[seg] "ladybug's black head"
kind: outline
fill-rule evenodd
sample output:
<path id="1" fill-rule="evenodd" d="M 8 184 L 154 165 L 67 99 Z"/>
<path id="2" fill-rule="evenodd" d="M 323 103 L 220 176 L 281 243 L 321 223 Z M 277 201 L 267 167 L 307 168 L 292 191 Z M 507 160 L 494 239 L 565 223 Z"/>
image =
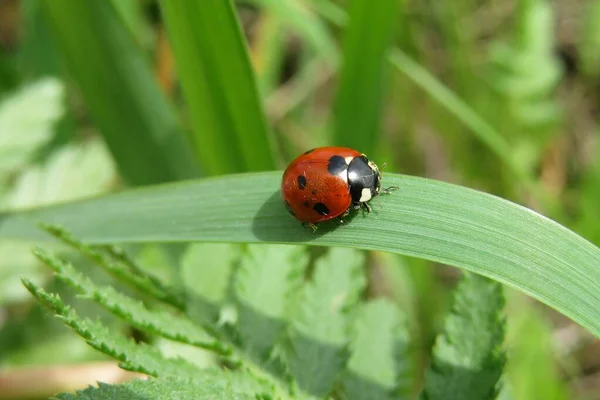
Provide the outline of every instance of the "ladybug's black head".
<path id="1" fill-rule="evenodd" d="M 348 167 L 348 182 L 350 189 L 350 191 L 354 205 L 359 205 L 362 203 L 366 203 L 379 194 L 380 188 L 380 182 L 381 174 L 376 164 L 368 160 L 368 159 L 364 154 L 354 158 L 350 163 Z"/>

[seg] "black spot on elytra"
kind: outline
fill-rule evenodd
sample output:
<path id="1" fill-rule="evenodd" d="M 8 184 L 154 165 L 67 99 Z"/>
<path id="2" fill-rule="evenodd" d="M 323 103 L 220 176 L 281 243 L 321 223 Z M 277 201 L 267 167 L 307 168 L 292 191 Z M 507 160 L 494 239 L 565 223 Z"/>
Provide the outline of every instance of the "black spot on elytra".
<path id="1" fill-rule="evenodd" d="M 321 215 L 326 216 L 329 214 L 329 210 L 327 206 L 324 204 L 320 202 L 318 203 L 316 203 L 313 207 L 314 210 Z"/>
<path id="2" fill-rule="evenodd" d="M 342 173 L 347 170 L 348 166 L 345 161 L 344 157 L 343 157 L 339 155 L 334 155 L 329 159 L 328 164 L 328 172 L 333 175 L 338 175 Z"/>
<path id="3" fill-rule="evenodd" d="M 315 148 L 308 150 L 307 151 L 302 154 L 305 155 L 309 154 L 315 150 Z"/>
<path id="4" fill-rule="evenodd" d="M 310 203 L 308 201 L 304 201 L 303 204 L 304 207 L 308 208 L 310 207 Z"/>
<path id="5" fill-rule="evenodd" d="M 312 195 L 316 195 L 317 193 L 317 191 L 316 190 L 312 190 L 311 194 L 312 192 Z"/>
<path id="6" fill-rule="evenodd" d="M 297 178 L 297 181 L 299 189 L 303 190 L 305 188 L 307 181 L 305 176 L 301 175 L 300 174 Z"/>
<path id="7" fill-rule="evenodd" d="M 285 204 L 286 208 L 291 215 L 295 216 L 295 214 L 291 206 L 288 201 L 285 201 Z"/>

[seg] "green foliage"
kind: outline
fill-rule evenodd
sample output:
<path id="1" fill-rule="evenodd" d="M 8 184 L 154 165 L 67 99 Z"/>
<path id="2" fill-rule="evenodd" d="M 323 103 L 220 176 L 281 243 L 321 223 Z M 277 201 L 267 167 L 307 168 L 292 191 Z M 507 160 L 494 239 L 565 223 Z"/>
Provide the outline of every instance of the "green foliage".
<path id="1" fill-rule="evenodd" d="M 87 343 L 95 349 L 120 361 L 120 366 L 127 370 L 139 372 L 154 376 L 167 376 L 192 377 L 198 374 L 198 369 L 192 364 L 182 359 L 167 359 L 155 348 L 143 343 L 137 344 L 132 340 L 110 331 L 101 322 L 79 317 L 75 310 L 64 304 L 59 296 L 48 292 L 24 278 L 23 283 L 39 302 L 55 314 L 69 327 L 76 333 L 85 339 Z"/>
<path id="2" fill-rule="evenodd" d="M 343 48 L 343 61 L 340 73 L 340 81 L 333 107 L 334 115 L 333 143 L 359 149 L 367 154 L 373 154 L 379 134 L 382 108 L 381 104 L 384 100 L 384 83 L 387 77 L 388 65 L 386 58 L 391 42 L 401 2 L 396 0 L 382 0 L 375 2 L 367 0 L 351 0 L 349 6 L 350 21 L 345 33 Z"/>
<path id="3" fill-rule="evenodd" d="M 433 360 L 425 378 L 425 386 L 422 396 L 423 400 L 446 399 L 471 399 L 492 400 L 496 398 L 498 381 L 502 373 L 505 360 L 505 356 L 502 347 L 504 339 L 505 322 L 502 313 L 504 298 L 501 285 L 486 278 L 471 274 L 466 274 L 456 291 L 452 309 L 445 322 L 443 330 L 437 340 L 433 350 Z"/>
<path id="4" fill-rule="evenodd" d="M 95 284 L 88 278 L 77 272 L 73 266 L 62 262 L 52 255 L 41 249 L 37 249 L 33 252 L 40 260 L 53 269 L 57 277 L 78 291 L 84 296 L 93 300 L 116 315 L 126 320 L 140 330 L 199 347 L 209 349 L 224 355 L 230 354 L 231 350 L 212 338 L 199 327 L 189 320 L 166 310 L 149 310 L 142 303 L 122 294 L 110 286 L 99 286 Z"/>
<path id="5" fill-rule="evenodd" d="M 33 158 L 37 149 L 52 138 L 52 127 L 62 116 L 64 112 L 64 88 L 60 81 L 50 78 L 37 81 L 6 98 L 0 104 L 0 184 L 6 184 L 5 180 L 16 168 L 21 167 Z"/>
<path id="6" fill-rule="evenodd" d="M 508 291 L 507 300 L 507 308 L 510 312 L 507 322 L 507 362 L 505 376 L 510 379 L 511 385 L 512 398 L 516 399 L 541 398 L 552 400 L 565 400 L 579 398 L 567 388 L 567 384 L 559 378 L 565 371 L 560 369 L 555 339 L 556 333 L 548 320 L 530 300 L 521 294 Z"/>
<path id="7" fill-rule="evenodd" d="M 385 185 L 397 185 L 402 189 L 380 199 L 383 210 L 376 207 L 371 215 L 356 215 L 343 227 L 336 223 L 324 224 L 315 235 L 310 229 L 304 229 L 286 211 L 275 188 L 280 185 L 280 172 L 268 172 L 215 178 L 130 191 L 93 199 L 18 213 L 0 214 L 0 238 L 45 240 L 32 221 L 46 221 L 62 225 L 87 243 L 102 244 L 113 242 L 145 243 L 158 241 L 255 242 L 268 241 L 290 243 L 301 241 L 315 245 L 340 246 L 386 251 L 425 258 L 474 271 L 521 289 L 569 316 L 596 334 L 600 334 L 600 283 L 593 279 L 575 279 L 574 276 L 597 276 L 597 266 L 600 261 L 600 250 L 570 230 L 530 210 L 499 198 L 459 186 L 421 178 L 385 174 Z"/>
<path id="8" fill-rule="evenodd" d="M 560 108 L 551 96 L 561 76 L 561 68 L 554 54 L 555 46 L 552 33 L 554 29 L 553 12 L 550 3 L 545 0 L 525 0 L 520 2 L 517 18 L 516 33 L 511 43 L 498 43 L 492 47 L 491 58 L 494 68 L 489 80 L 493 88 L 505 98 L 507 105 L 506 110 L 512 124 L 502 131 L 505 135 L 517 140 L 517 145 L 523 144 L 524 140 L 545 139 L 548 135 L 540 135 L 539 130 L 549 126 L 555 126 Z M 539 133 L 535 136 L 522 134 L 535 129 Z M 533 157 L 525 157 L 526 161 Z M 526 167 L 531 169 L 532 165 Z"/>
<path id="9" fill-rule="evenodd" d="M 14 374 L 34 373 L 37 363 L 51 370 L 55 364 L 118 360 L 122 367 L 158 377 L 116 385 L 103 385 L 59 398 L 280 398 L 414 398 L 424 387 L 425 398 L 492 398 L 507 400 L 588 398 L 589 369 L 578 368 L 589 361 L 585 338 L 600 334 L 599 249 L 569 229 L 597 243 L 600 168 L 594 158 L 598 127 L 598 1 L 574 2 L 567 7 L 545 0 L 494 1 L 230 0 L 175 1 L 93 0 L 74 5 L 64 0 L 24 0 L 0 3 L 0 343 L 0 399 L 15 398 L 3 385 Z M 387 167 L 382 185 L 400 185 L 400 191 L 374 200 L 372 214 L 353 213 L 347 224 L 323 223 L 314 234 L 288 215 L 278 194 L 281 172 L 249 173 L 283 167 L 286 160 L 316 145 L 351 145 Z M 500 285 L 469 273 L 460 285 L 450 314 L 443 320 L 456 271 L 440 263 L 472 271 L 516 288 L 554 308 L 541 308 L 527 298 L 507 306 L 507 367 L 503 367 Z M 209 175 L 239 172 L 246 174 L 130 190 L 106 197 L 100 194 L 123 187 L 198 177 L 199 171 Z M 60 243 L 38 228 L 39 223 L 64 225 L 74 236 L 49 228 Z M 464 187 L 393 174 L 398 171 L 458 183 Z M 29 308 L 20 276 L 39 301 Z M 564 325 L 558 310 L 591 332 Z M 30 255 L 31 241 L 44 242 L 45 249 Z M 514 201 L 510 202 L 464 188 L 474 187 Z M 40 390 L 44 398 L 57 391 L 53 385 Z M 60 318 L 44 317 L 42 303 Z M 564 226 L 516 204 L 522 204 L 560 222 Z M 62 322 L 86 339 L 77 341 Z"/>
<path id="10" fill-rule="evenodd" d="M 588 77 L 594 79 L 600 77 L 600 52 L 597 51 L 600 46 L 600 25 L 598 22 L 600 19 L 600 1 L 596 0 L 591 0 L 585 6 L 582 13 L 583 23 L 583 27 L 578 47 L 583 71 Z"/>
<path id="11" fill-rule="evenodd" d="M 361 253 L 348 249 L 333 249 L 326 255 L 317 261 L 312 281 L 306 284 L 299 295 L 291 325 L 291 330 L 289 364 L 292 376 L 309 392 L 319 396 L 324 396 L 331 392 L 338 376 L 341 372 L 347 357 L 345 348 L 348 342 L 349 322 L 347 311 L 355 306 L 365 283 L 362 268 L 364 260 Z"/>
<path id="12" fill-rule="evenodd" d="M 98 387 L 91 387 L 73 394 L 62 394 L 50 400 L 113 400 L 118 399 L 145 400 L 175 398 L 182 400 L 201 400 L 205 399 L 242 400 L 270 399 L 268 395 L 258 391 L 253 393 L 250 387 L 237 377 L 214 373 L 216 374 L 207 374 L 200 379 L 184 379 L 180 378 L 152 379 L 147 381 L 137 380 L 118 385 L 99 384 Z"/>
<path id="13" fill-rule="evenodd" d="M 86 105 L 115 159 L 122 178 L 130 184 L 140 185 L 197 177 L 197 169 L 182 129 L 175 112 L 153 79 L 146 59 L 117 14 L 110 1 L 95 1 L 72 4 L 68 1 L 41 1 L 45 15 L 49 20 L 57 45 L 62 52 L 69 71 L 81 92 Z"/>
<path id="14" fill-rule="evenodd" d="M 254 245 L 249 247 L 241 261 L 235 280 L 235 294 L 240 306 L 238 313 L 238 328 L 243 339 L 245 346 L 258 356 L 261 361 L 265 361 L 269 358 L 269 354 L 282 335 L 285 324 L 285 319 L 289 306 L 288 300 L 300 285 L 302 281 L 302 275 L 308 261 L 308 255 L 302 246 Z"/>
<path id="15" fill-rule="evenodd" d="M 231 1 L 207 0 L 200 3 L 178 0 L 160 2 L 175 55 L 194 130 L 195 147 L 207 173 L 213 174 L 268 170 L 275 166 L 270 135 L 258 96 L 255 80 Z"/>
<path id="16" fill-rule="evenodd" d="M 350 345 L 350 357 L 348 361 L 348 368 L 343 380 L 343 389 L 348 399 L 381 399 L 389 397 L 393 393 L 395 398 L 409 398 L 411 384 L 413 377 L 410 372 L 408 349 L 409 337 L 404 323 L 400 322 L 400 314 L 394 304 L 385 299 L 378 299 L 362 304 L 358 309 L 358 314 L 354 322 L 352 339 Z"/>

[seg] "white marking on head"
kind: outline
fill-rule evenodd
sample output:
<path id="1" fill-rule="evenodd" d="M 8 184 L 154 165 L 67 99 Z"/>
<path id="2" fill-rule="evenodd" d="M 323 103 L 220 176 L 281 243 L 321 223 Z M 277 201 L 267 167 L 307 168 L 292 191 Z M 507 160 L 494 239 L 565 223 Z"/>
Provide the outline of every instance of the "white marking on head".
<path id="1" fill-rule="evenodd" d="M 374 162 L 370 161 L 369 160 L 368 165 L 372 170 L 377 171 L 379 170 L 377 166 Z"/>
<path id="2" fill-rule="evenodd" d="M 371 195 L 371 190 L 368 188 L 363 188 L 361 192 L 361 196 L 359 200 L 361 202 L 366 202 L 370 200 L 372 196 Z"/>
<path id="3" fill-rule="evenodd" d="M 351 156 L 346 157 L 344 158 L 347 165 L 349 165 L 351 162 L 355 157 Z"/>

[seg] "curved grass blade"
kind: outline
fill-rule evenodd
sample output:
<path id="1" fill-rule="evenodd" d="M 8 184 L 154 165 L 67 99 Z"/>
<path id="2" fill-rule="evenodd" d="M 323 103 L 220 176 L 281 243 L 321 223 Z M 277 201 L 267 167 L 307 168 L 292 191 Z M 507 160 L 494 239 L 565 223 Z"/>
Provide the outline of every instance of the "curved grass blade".
<path id="1" fill-rule="evenodd" d="M 176 114 L 154 80 L 147 61 L 109 1 L 98 1 L 71 2 L 67 0 L 43 0 L 42 5 L 69 71 L 80 90 L 94 122 L 100 130 L 118 165 L 120 171 L 125 180 L 134 185 L 143 185 L 182 179 L 198 176 L 196 166 Z"/>
<path id="2" fill-rule="evenodd" d="M 142 188 L 111 195 L 29 211 L 0 214 L 0 238 L 49 239 L 35 226 L 39 221 L 62 226 L 87 243 L 162 242 L 202 241 L 209 242 L 249 242 L 300 243 L 324 246 L 336 246 L 385 251 L 422 258 L 458 267 L 484 275 L 517 288 L 565 314 L 600 337 L 600 249 L 570 230 L 531 210 L 497 197 L 463 187 L 432 180 L 389 173 L 385 177 L 385 185 L 398 185 L 401 190 L 374 200 L 371 215 L 356 215 L 344 225 L 334 222 L 322 224 L 314 235 L 310 229 L 304 229 L 287 212 L 280 198 L 279 188 L 281 171 L 235 175 Z"/>
<path id="3" fill-rule="evenodd" d="M 269 170 L 275 167 L 269 131 L 259 98 L 254 75 L 251 67 L 245 42 L 230 0 L 203 0 L 199 1 L 179 0 L 165 0 L 160 3 L 173 49 L 177 68 L 188 107 L 194 134 L 195 148 L 208 174 L 220 174 L 237 172 Z"/>

